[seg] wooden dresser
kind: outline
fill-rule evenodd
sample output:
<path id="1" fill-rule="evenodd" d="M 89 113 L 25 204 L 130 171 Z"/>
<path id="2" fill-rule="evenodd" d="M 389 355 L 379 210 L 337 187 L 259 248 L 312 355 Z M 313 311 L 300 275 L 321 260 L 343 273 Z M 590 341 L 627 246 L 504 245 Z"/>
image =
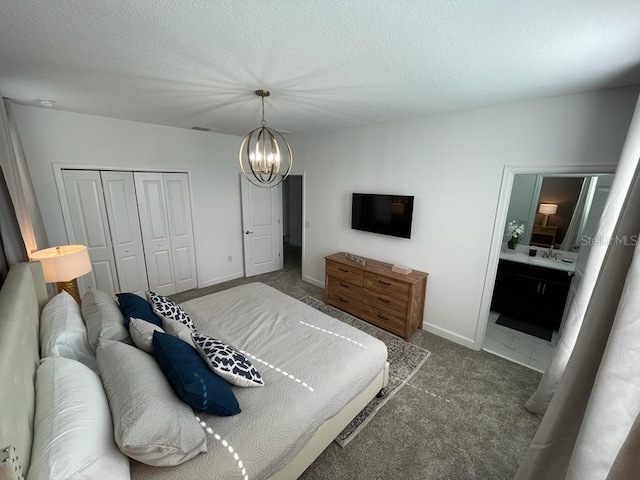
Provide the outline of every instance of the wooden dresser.
<path id="1" fill-rule="evenodd" d="M 428 274 L 415 270 L 407 275 L 391 272 L 392 265 L 364 257 L 367 265 L 363 266 L 347 258 L 345 253 L 341 252 L 326 257 L 325 276 L 325 303 L 332 305 L 402 337 L 407 341 L 415 330 L 422 327 L 427 278 Z"/>

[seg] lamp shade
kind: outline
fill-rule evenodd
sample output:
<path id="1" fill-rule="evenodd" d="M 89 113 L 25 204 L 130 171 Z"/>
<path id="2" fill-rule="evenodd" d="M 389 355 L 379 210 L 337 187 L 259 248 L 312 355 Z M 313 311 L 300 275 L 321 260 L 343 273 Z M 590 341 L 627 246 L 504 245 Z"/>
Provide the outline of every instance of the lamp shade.
<path id="1" fill-rule="evenodd" d="M 558 205 L 556 204 L 546 204 L 542 203 L 544 204 L 540 204 L 538 212 L 539 213 L 547 215 L 555 215 L 557 211 Z"/>
<path id="2" fill-rule="evenodd" d="M 88 252 L 87 247 L 83 245 L 63 245 L 65 246 L 54 247 L 34 252 L 30 255 L 30 259 L 34 261 L 39 261 L 42 265 L 45 282 L 49 283 L 60 282 L 67 282 L 90 272 L 92 269 Z"/>

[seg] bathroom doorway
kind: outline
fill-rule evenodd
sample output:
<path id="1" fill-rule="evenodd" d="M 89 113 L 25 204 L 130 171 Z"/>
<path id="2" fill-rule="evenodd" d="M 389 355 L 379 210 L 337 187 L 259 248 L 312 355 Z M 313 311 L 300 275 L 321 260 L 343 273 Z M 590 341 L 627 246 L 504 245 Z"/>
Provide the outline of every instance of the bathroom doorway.
<path id="1" fill-rule="evenodd" d="M 502 215 L 497 216 L 492 249 L 497 249 L 487 272 L 482 310 L 486 314 L 486 327 L 481 349 L 541 372 L 546 369 L 562 331 L 562 326 L 570 303 L 580 280 L 589 250 L 587 238 L 594 235 L 611 183 L 613 175 L 604 169 L 597 172 L 580 171 L 570 172 L 511 172 L 508 192 L 502 191 L 501 199 Z M 505 226 L 510 221 L 523 227 L 516 249 L 508 249 Z"/>

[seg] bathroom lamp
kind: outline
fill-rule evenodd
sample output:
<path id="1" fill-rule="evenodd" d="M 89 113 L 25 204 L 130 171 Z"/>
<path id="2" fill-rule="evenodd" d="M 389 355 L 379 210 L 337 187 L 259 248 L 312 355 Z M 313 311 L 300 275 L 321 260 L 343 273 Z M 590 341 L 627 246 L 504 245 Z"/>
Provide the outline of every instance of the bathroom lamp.
<path id="1" fill-rule="evenodd" d="M 80 297 L 77 284 L 77 278 L 90 272 L 92 268 L 88 252 L 87 247 L 83 245 L 64 245 L 45 249 L 34 252 L 29 256 L 32 261 L 40 261 L 43 271 L 45 282 L 50 283 L 57 283 L 58 293 L 65 289 L 80 305 Z"/>
<path id="2" fill-rule="evenodd" d="M 542 203 L 544 204 L 540 204 L 539 208 L 538 213 L 543 214 L 543 217 L 541 225 L 543 226 L 547 226 L 548 219 L 549 215 L 555 215 L 557 211 L 558 205 L 556 204 L 546 204 Z"/>

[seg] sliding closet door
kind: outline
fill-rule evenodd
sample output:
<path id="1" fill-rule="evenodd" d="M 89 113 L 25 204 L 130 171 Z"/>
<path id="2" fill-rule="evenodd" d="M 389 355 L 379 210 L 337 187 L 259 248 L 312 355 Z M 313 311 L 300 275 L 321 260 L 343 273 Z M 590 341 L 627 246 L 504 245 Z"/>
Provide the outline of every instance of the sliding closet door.
<path id="1" fill-rule="evenodd" d="M 73 244 L 81 244 L 87 246 L 92 266 L 92 272 L 78 279 L 79 288 L 82 293 L 89 286 L 114 294 L 119 291 L 118 282 L 111 240 L 111 236 L 107 218 L 103 192 L 100 175 L 98 171 L 63 170 L 62 174 L 65 191 L 66 205 L 62 205 L 69 242 Z"/>
<path id="2" fill-rule="evenodd" d="M 196 268 L 190 198 L 190 192 L 187 173 L 163 173 L 170 239 L 172 258 L 174 269 L 174 280 L 177 293 L 197 287 Z"/>
<path id="3" fill-rule="evenodd" d="M 135 293 L 143 297 L 148 289 L 147 273 L 146 269 L 134 183 L 133 172 L 107 171 L 100 172 L 109 223 L 117 273 L 120 291 Z"/>
<path id="4" fill-rule="evenodd" d="M 169 295 L 177 292 L 173 272 L 173 265 L 170 234 L 168 225 L 163 174 L 154 172 L 134 172 L 136 193 L 145 255 L 146 259 L 149 287 L 152 291 L 164 295 Z"/>

